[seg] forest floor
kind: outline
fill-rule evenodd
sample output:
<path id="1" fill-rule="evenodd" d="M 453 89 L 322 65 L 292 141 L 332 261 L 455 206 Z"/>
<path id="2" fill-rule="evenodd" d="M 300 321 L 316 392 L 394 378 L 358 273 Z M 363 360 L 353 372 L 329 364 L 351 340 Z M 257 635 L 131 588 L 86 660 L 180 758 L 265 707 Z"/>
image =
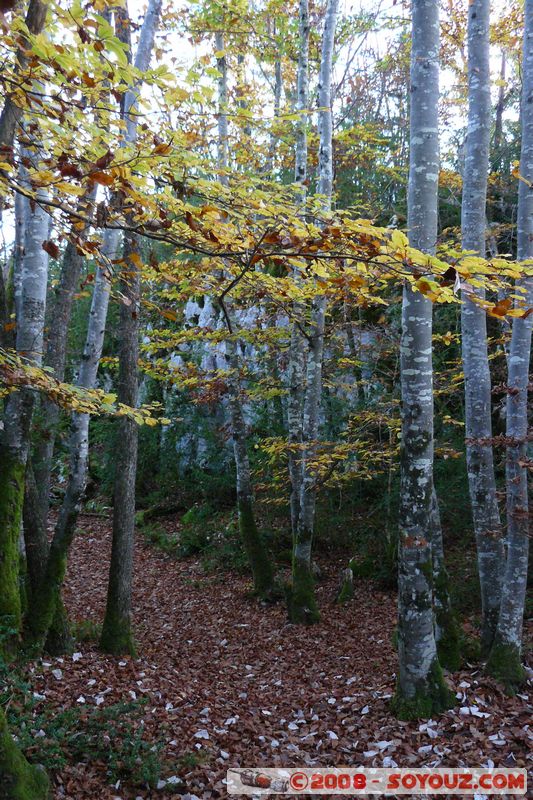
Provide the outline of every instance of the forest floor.
<path id="1" fill-rule="evenodd" d="M 431 722 L 400 723 L 389 712 L 389 700 L 393 692 L 396 657 L 392 642 L 396 614 L 394 594 L 378 590 L 370 581 L 357 580 L 354 600 L 340 607 L 334 603 L 340 564 L 326 564 L 317 592 L 323 618 L 319 625 L 306 629 L 287 624 L 284 605 L 262 607 L 249 594 L 249 581 L 230 572 L 208 576 L 195 558 L 177 560 L 141 542 L 140 536 L 136 557 L 134 611 L 138 658 L 111 658 L 100 653 L 93 642 L 78 643 L 74 656 L 45 659 L 30 665 L 27 676 L 40 708 L 53 715 L 71 706 L 83 715 L 116 703 L 142 699 L 143 738 L 160 744 L 163 764 L 158 790 L 120 783 L 110 785 L 104 759 L 68 764 L 53 775 L 55 799 L 98 800 L 175 797 L 180 795 L 213 798 L 226 796 L 224 780 L 228 766 L 489 766 L 524 767 L 531 752 L 533 689 L 510 699 L 474 665 L 446 678 L 458 696 L 457 707 Z M 110 544 L 109 521 L 83 515 L 69 564 L 65 600 L 73 621 L 102 622 Z"/>

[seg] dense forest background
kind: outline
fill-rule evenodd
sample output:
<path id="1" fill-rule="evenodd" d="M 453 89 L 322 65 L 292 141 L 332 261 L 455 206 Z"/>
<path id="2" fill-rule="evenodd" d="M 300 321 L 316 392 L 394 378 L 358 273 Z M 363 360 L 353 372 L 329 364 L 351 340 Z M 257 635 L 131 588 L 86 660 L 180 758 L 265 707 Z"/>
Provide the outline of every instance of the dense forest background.
<path id="1" fill-rule="evenodd" d="M 471 734 L 476 742 L 475 763 L 526 766 L 528 708 L 528 555 L 531 454 L 530 357 L 533 289 L 533 4 L 424 0 L 351 6 L 336 1 L 292 3 L 201 0 L 189 4 L 80 2 L 1 2 L 0 241 L 0 798 L 82 797 L 94 796 L 152 797 L 173 790 L 221 797 L 221 773 L 234 762 L 298 764 L 298 756 L 352 765 L 359 756 L 385 766 L 413 763 L 470 763 L 462 748 Z M 306 728 L 307 746 L 283 739 L 265 702 L 243 688 L 257 658 L 254 630 L 266 652 L 283 651 L 290 682 L 284 713 L 303 726 L 325 707 L 324 731 Z M 346 667 L 362 692 L 338 696 L 329 636 L 346 650 Z M 432 718 L 440 718 L 455 747 L 440 752 L 408 738 L 431 730 Z M 195 686 L 208 683 L 211 655 L 245 678 L 211 677 L 214 695 Z M 269 702 L 279 677 L 273 652 L 262 661 Z M 139 699 L 142 694 L 162 709 L 158 723 Z M 212 731 L 208 707 L 226 697 Z M 330 716 L 344 710 L 342 735 Z"/>

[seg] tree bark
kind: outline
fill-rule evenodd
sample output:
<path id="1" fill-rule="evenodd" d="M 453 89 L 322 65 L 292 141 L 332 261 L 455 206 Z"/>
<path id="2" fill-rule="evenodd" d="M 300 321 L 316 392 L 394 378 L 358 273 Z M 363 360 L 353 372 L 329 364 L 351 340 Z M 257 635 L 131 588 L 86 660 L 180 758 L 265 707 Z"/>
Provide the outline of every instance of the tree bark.
<path id="1" fill-rule="evenodd" d="M 44 363 L 53 370 L 54 377 L 60 381 L 64 381 L 66 359 L 67 341 L 75 293 L 78 289 L 84 259 L 72 242 L 68 242 L 61 263 L 61 268 L 52 309 L 48 325 L 48 334 Z M 57 404 L 47 398 L 43 398 L 41 428 L 39 440 L 36 445 L 33 460 L 36 482 L 39 494 L 39 513 L 45 524 L 48 516 L 51 469 L 57 430 L 60 416 Z M 87 204 L 94 199 L 96 193 L 94 189 L 89 196 L 85 196 L 80 202 L 80 211 L 86 210 Z"/>
<path id="2" fill-rule="evenodd" d="M 513 693 L 525 678 L 521 662 L 522 627 L 527 583 L 529 544 L 529 518 L 527 469 L 526 465 L 528 433 L 528 393 L 533 315 L 513 319 L 511 343 L 509 357 L 508 389 L 506 409 L 506 435 L 510 443 L 507 448 L 506 469 L 507 521 L 507 552 L 498 624 L 487 666 L 488 671 Z M 521 261 L 533 258 L 533 193 L 530 187 L 533 181 L 533 0 L 526 0 L 522 59 L 521 148 L 517 227 L 518 231 L 517 259 Z M 517 289 L 523 290 L 523 300 L 514 304 L 529 308 L 533 307 L 533 277 L 525 277 L 517 282 Z"/>
<path id="3" fill-rule="evenodd" d="M 116 474 L 114 486 L 113 533 L 106 610 L 99 647 L 112 654 L 135 653 L 131 621 L 131 601 L 134 547 L 135 515 L 135 487 L 138 441 L 138 427 L 135 421 L 126 416 L 117 421 L 118 429 L 116 452 Z M 140 272 L 132 257 L 141 258 L 138 237 L 129 233 L 125 239 L 123 256 L 125 264 L 121 270 L 120 291 L 124 298 L 120 310 L 119 337 L 120 343 L 118 401 L 135 408 L 138 401 L 138 346 L 140 302 Z"/>
<path id="4" fill-rule="evenodd" d="M 434 619 L 435 638 L 439 662 L 442 666 L 451 671 L 459 669 L 461 662 L 459 625 L 452 608 L 449 586 L 449 575 L 445 565 L 442 528 L 437 495 L 433 486 L 431 501 L 431 512 L 430 521 L 432 564 Z"/>
<path id="5" fill-rule="evenodd" d="M 43 577 L 32 597 L 26 621 L 25 635 L 27 646 L 38 651 L 42 648 L 53 619 L 66 567 L 66 557 L 73 537 L 85 487 L 88 461 L 89 414 L 72 413 L 69 443 L 69 477 L 64 499 L 60 510 Z M 94 388 L 100 359 L 103 347 L 110 292 L 110 263 L 115 257 L 118 245 L 119 231 L 106 229 L 102 251 L 103 263 L 98 267 L 95 282 L 86 338 L 77 380 L 79 386 L 89 389 Z"/>
<path id="6" fill-rule="evenodd" d="M 100 642 L 100 646 L 105 652 L 135 654 L 131 618 L 131 603 L 134 551 L 135 521 L 135 490 L 138 444 L 138 426 L 134 420 L 124 417 L 118 421 L 118 434 L 116 450 L 117 469 L 115 473 L 112 547 L 106 609 Z M 123 300 L 120 310 L 119 336 L 120 340 L 119 363 L 119 382 L 118 401 L 135 408 L 138 403 L 139 320 L 141 297 L 141 279 L 138 263 L 140 259 L 139 238 L 133 234 L 127 234 L 124 245 L 124 264 L 121 270 L 120 288 Z M 150 0 L 142 26 L 134 65 L 141 73 L 149 68 L 155 35 L 161 11 L 162 0 Z M 124 109 L 126 124 L 126 139 L 129 144 L 134 144 L 137 138 L 137 124 L 133 112 L 140 92 L 137 88 L 126 95 Z"/>
<path id="7" fill-rule="evenodd" d="M 0 479 L 0 617 L 9 617 L 12 628 L 19 631 L 21 623 L 21 610 L 19 586 L 19 547 L 24 495 L 24 477 L 30 449 L 30 433 L 34 402 L 33 392 L 29 388 L 9 394 L 4 413 L 4 427 L 0 457 L 3 468 Z M 17 320 L 16 349 L 18 354 L 34 365 L 40 366 L 42 359 L 48 267 L 48 257 L 41 245 L 48 237 L 48 216 L 38 203 L 32 210 L 28 203 L 24 255 L 20 263 L 21 269 L 20 283 L 21 287 L 20 312 Z"/>
<path id="8" fill-rule="evenodd" d="M 223 306 L 229 337 L 225 343 L 225 356 L 230 368 L 228 383 L 230 414 L 230 426 L 233 443 L 234 460 L 236 473 L 237 507 L 239 530 L 248 559 L 253 578 L 254 590 L 258 597 L 268 600 L 274 597 L 274 573 L 270 558 L 255 521 L 253 487 L 248 452 L 246 427 L 241 398 L 240 363 L 236 342 L 233 338 L 236 327 L 235 317 L 231 309 L 231 299 L 226 298 Z M 229 150 L 227 108 L 228 90 L 227 64 L 225 55 L 221 55 L 216 59 L 219 73 L 218 86 L 218 127 L 217 154 L 220 173 L 219 179 L 222 185 L 228 186 Z M 215 35 L 215 46 L 220 53 L 225 49 L 224 35 L 218 31 Z"/>
<path id="9" fill-rule="evenodd" d="M 0 788 L 0 797 L 4 800 L 49 800 L 49 781 L 45 771 L 39 767 L 29 763 L 9 733 L 4 709 L 0 706 L 0 777 L 2 781 Z"/>
<path id="10" fill-rule="evenodd" d="M 316 455 L 322 387 L 322 371 L 326 306 L 326 297 L 319 296 L 314 300 L 310 333 L 305 395 L 303 412 L 300 493 L 300 503 L 293 549 L 292 584 L 289 602 L 289 616 L 292 622 L 308 624 L 317 623 L 320 617 L 315 597 L 311 555 L 316 504 L 316 470 L 313 465 Z M 318 189 L 325 211 L 330 209 L 333 181 L 333 167 L 332 108 L 331 85 L 335 34 L 338 10 L 338 0 L 328 0 L 322 42 L 322 49 L 318 91 L 319 146 Z"/>
<path id="11" fill-rule="evenodd" d="M 504 562 L 504 551 L 493 461 L 491 406 L 491 382 L 488 355 L 486 313 L 469 295 L 484 299 L 485 289 L 470 287 L 463 294 L 461 311 L 462 355 L 465 380 L 465 424 L 468 478 L 478 556 L 478 566 L 482 601 L 481 654 L 488 655 L 494 637 L 501 597 L 502 570 Z M 489 28 L 490 0 L 472 0 L 468 8 L 468 128 L 465 151 L 462 203 L 462 245 L 464 250 L 472 251 L 484 258 L 486 250 L 486 206 L 491 110 L 489 50 Z"/>
<path id="12" fill-rule="evenodd" d="M 305 381 L 305 340 L 301 326 L 305 324 L 304 311 L 302 303 L 294 303 L 293 308 L 294 320 L 292 326 L 287 375 L 288 391 L 287 421 L 289 449 L 288 454 L 288 464 L 291 489 L 290 503 L 291 513 L 291 528 L 294 543 L 297 535 L 302 477 L 303 405 Z M 299 0 L 299 52 L 297 74 L 297 95 L 296 110 L 301 114 L 297 124 L 295 154 L 295 182 L 299 185 L 302 204 L 305 200 L 307 179 L 307 129 L 309 98 L 309 38 L 310 30 L 308 0 Z M 298 270 L 293 270 L 293 278 L 296 282 L 300 281 Z"/>
<path id="13" fill-rule="evenodd" d="M 398 627 L 399 673 L 393 708 L 400 719 L 428 717 L 450 706 L 451 696 L 443 680 L 435 639 L 432 584 L 431 519 L 433 484 L 433 392 L 432 369 L 432 305 L 429 299 L 405 284 L 402 307 L 402 332 L 400 349 L 402 416 L 398 599 L 399 618 Z M 437 235 L 437 201 L 439 164 L 438 117 L 439 74 L 439 21 L 437 0 L 412 0 L 410 163 L 408 193 L 408 224 L 410 244 L 427 253 L 434 253 Z"/>

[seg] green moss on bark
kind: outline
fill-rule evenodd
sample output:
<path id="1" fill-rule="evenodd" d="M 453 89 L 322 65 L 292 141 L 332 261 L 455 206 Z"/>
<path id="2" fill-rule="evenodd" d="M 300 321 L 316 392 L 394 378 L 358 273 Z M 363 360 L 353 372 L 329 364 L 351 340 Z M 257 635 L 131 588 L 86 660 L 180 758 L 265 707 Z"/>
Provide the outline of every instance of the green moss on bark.
<path id="1" fill-rule="evenodd" d="M 486 672 L 503 685 L 508 694 L 514 695 L 518 689 L 522 686 L 526 678 L 526 674 L 521 662 L 521 654 L 519 648 L 515 645 L 503 642 L 496 636 L 486 667 Z"/>
<path id="2" fill-rule="evenodd" d="M 441 569 L 434 581 L 434 592 L 435 620 L 438 633 L 437 648 L 439 663 L 445 668 L 451 671 L 459 670 L 462 662 L 461 653 L 461 633 L 457 619 L 451 608 L 449 586 L 449 577 L 446 569 Z"/>
<path id="3" fill-rule="evenodd" d="M 116 609 L 110 609 L 108 604 L 99 644 L 101 650 L 112 655 L 127 655 L 136 656 L 136 650 L 131 625 L 131 620 L 122 616 Z"/>
<path id="4" fill-rule="evenodd" d="M 260 534 L 257 528 L 253 511 L 252 502 L 240 500 L 238 506 L 239 529 L 252 572 L 255 594 L 262 599 L 269 600 L 275 598 L 274 574 L 271 560 Z"/>
<path id="5" fill-rule="evenodd" d="M 29 763 L 11 736 L 8 729 L 4 711 L 0 707 L 0 800 L 46 800 L 49 796 L 49 782 L 46 773 L 40 768 Z"/>
<path id="6" fill-rule="evenodd" d="M 288 588 L 287 597 L 288 615 L 291 623 L 310 625 L 320 622 L 320 613 L 316 601 L 314 589 L 315 582 L 309 566 L 294 558 L 293 564 L 292 577 L 292 585 Z"/>
<path id="7" fill-rule="evenodd" d="M 24 495 L 24 483 L 25 469 L 24 465 L 4 452 L 2 467 L 2 477 L 0 481 L 0 619 L 9 618 L 11 627 L 18 631 L 21 624 L 21 588 L 19 582 L 19 541 Z"/>
<path id="8" fill-rule="evenodd" d="M 64 549 L 64 545 L 59 546 L 52 542 L 47 562 L 46 571 L 37 590 L 32 594 L 30 606 L 25 619 L 23 643 L 24 649 L 30 657 L 35 657 L 43 651 L 48 633 L 53 623 L 56 610 L 61 602 L 61 589 L 66 571 L 67 561 L 67 555 Z"/>
<path id="9" fill-rule="evenodd" d="M 480 635 L 480 650 L 481 658 L 485 660 L 489 658 L 495 639 L 495 638 L 499 615 L 499 607 L 484 609 L 483 617 Z"/>
<path id="10" fill-rule="evenodd" d="M 406 697 L 399 685 L 391 702 L 391 708 L 396 717 L 401 720 L 428 719 L 452 707 L 456 701 L 454 693 L 448 688 L 444 680 L 441 667 L 437 659 L 433 663 L 429 671 L 425 686 L 419 688 L 413 697 Z"/>
<path id="11" fill-rule="evenodd" d="M 44 647 L 46 653 L 53 656 L 58 656 L 71 653 L 74 648 L 74 642 L 66 608 L 60 595 L 56 601 L 56 606 L 55 611 L 51 625 L 49 629 Z"/>
<path id="12" fill-rule="evenodd" d="M 335 601 L 339 604 L 343 604 L 354 598 L 353 575 L 353 571 L 349 568 L 344 571 L 341 585 Z"/>

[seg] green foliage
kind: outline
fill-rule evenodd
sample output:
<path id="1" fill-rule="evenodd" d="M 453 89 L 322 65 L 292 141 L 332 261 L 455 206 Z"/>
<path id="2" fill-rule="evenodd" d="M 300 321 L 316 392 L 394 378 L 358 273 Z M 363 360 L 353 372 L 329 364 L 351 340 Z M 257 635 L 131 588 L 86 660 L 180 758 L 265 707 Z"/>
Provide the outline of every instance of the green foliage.
<path id="1" fill-rule="evenodd" d="M 181 518 L 179 531 L 169 533 L 161 524 L 155 522 L 142 525 L 142 515 L 137 514 L 137 522 L 144 537 L 149 543 L 166 553 L 181 558 L 200 556 L 205 572 L 215 572 L 221 570 L 234 570 L 242 574 L 248 569 L 248 563 L 239 532 L 236 512 L 217 511 L 209 504 L 195 504 Z"/>
<path id="2" fill-rule="evenodd" d="M 386 590 L 394 590 L 397 585 L 397 571 L 398 543 L 397 536 L 366 539 L 362 560 L 353 559 L 350 564 L 355 577 L 369 578 L 375 581 Z"/>
<path id="3" fill-rule="evenodd" d="M 58 711 L 47 709 L 35 713 L 36 702 L 30 692 L 23 694 L 24 684 L 19 681 L 15 686 L 11 686 L 11 697 L 7 715 L 11 730 L 17 737 L 21 750 L 28 753 L 49 770 L 60 770 L 67 764 L 82 761 L 96 761 L 105 763 L 110 784 L 120 780 L 133 787 L 155 787 L 161 773 L 160 744 L 149 742 L 145 739 L 142 717 L 146 701 L 123 702 L 104 707 L 88 708 L 84 706 L 77 706 Z M 35 739 L 35 731 L 43 731 L 45 735 Z"/>

